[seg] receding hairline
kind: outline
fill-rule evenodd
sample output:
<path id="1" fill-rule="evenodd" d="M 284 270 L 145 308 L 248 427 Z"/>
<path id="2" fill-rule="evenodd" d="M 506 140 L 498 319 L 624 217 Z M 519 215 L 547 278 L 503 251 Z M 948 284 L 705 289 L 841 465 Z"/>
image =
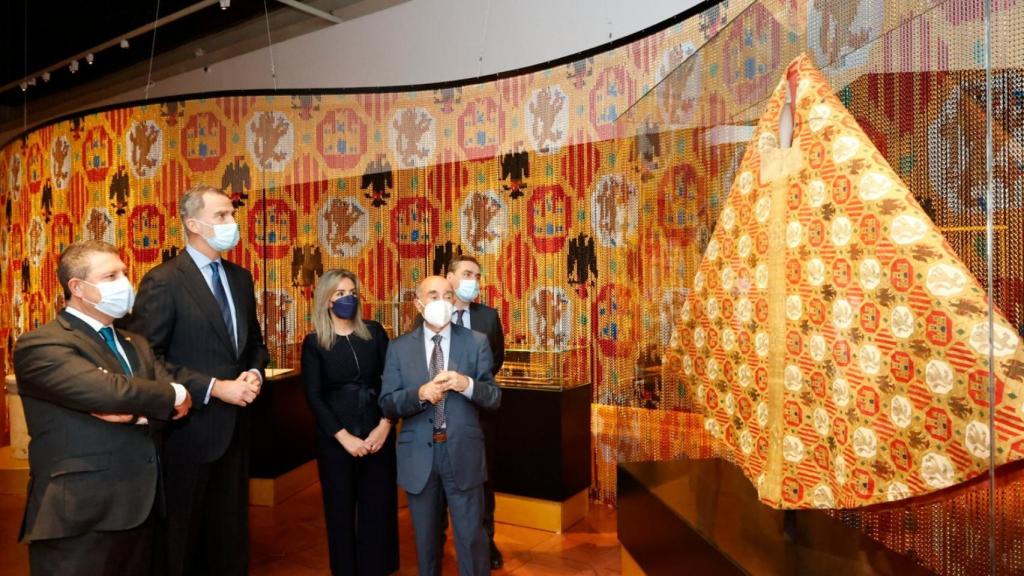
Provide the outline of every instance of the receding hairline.
<path id="1" fill-rule="evenodd" d="M 452 291 L 450 283 L 443 277 L 438 275 L 432 275 L 421 280 L 416 289 L 417 298 L 425 294 L 424 288 L 430 281 L 435 281 L 443 283 L 443 288 L 439 291 L 442 293 Z"/>

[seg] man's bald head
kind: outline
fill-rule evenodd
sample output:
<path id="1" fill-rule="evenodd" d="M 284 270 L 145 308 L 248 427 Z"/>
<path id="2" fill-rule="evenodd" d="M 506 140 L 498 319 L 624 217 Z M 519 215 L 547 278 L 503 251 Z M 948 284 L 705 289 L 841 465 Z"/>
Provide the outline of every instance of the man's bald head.
<path id="1" fill-rule="evenodd" d="M 421 281 L 417 288 L 417 295 L 416 306 L 418 311 L 422 316 L 426 307 L 433 302 L 438 301 L 445 301 L 451 304 L 454 300 L 454 292 L 450 284 L 447 279 L 441 276 L 428 276 Z M 444 326 L 431 323 L 424 318 L 428 326 L 436 331 L 440 331 Z"/>
<path id="2" fill-rule="evenodd" d="M 441 299 L 452 301 L 454 293 L 449 282 L 443 276 L 426 276 L 419 284 L 417 288 L 417 296 L 424 305 L 434 300 Z"/>

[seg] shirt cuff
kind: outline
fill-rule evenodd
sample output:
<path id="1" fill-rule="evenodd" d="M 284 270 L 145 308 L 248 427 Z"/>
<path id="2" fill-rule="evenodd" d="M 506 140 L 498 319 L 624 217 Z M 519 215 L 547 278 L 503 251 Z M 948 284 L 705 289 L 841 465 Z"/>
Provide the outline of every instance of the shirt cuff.
<path id="1" fill-rule="evenodd" d="M 176 407 L 181 405 L 185 400 L 187 396 L 187 391 L 182 384 L 172 382 L 171 385 L 175 392 L 175 401 L 174 406 Z"/>
<path id="2" fill-rule="evenodd" d="M 203 403 L 205 405 L 209 403 L 212 393 L 212 391 L 216 378 L 211 378 Z"/>
<path id="3" fill-rule="evenodd" d="M 469 383 L 465 390 L 461 392 L 466 398 L 471 400 L 472 398 L 474 387 L 474 380 L 467 376 Z"/>
<path id="4" fill-rule="evenodd" d="M 253 368 L 248 371 L 256 373 L 260 380 L 260 381 L 261 386 L 264 380 L 263 375 L 260 370 L 256 369 L 257 368 Z"/>

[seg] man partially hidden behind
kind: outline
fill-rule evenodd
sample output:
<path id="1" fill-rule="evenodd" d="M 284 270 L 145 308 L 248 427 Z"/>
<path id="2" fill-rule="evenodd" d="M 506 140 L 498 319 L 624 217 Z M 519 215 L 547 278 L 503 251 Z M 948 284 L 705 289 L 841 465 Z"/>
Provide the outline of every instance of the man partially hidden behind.
<path id="1" fill-rule="evenodd" d="M 73 243 L 60 257 L 57 274 L 68 305 L 55 319 L 18 339 L 14 353 L 15 372 L 30 436 L 30 487 L 20 538 L 29 543 L 30 568 L 33 575 L 148 575 L 152 559 L 154 515 L 160 502 L 158 449 L 151 429 L 166 420 L 183 418 L 191 407 L 191 397 L 157 358 L 144 338 L 112 327 L 112 322 L 131 310 L 135 292 L 125 273 L 127 269 L 113 246 L 99 240 Z"/>
<path id="2" fill-rule="evenodd" d="M 407 493 L 414 528 L 420 576 L 440 575 L 441 557 L 441 498 L 443 494 L 451 511 L 459 573 L 463 576 L 483 576 L 490 573 L 487 537 L 483 528 L 484 484 L 487 478 L 484 438 L 478 415 L 478 409 L 494 410 L 500 405 L 501 391 L 493 382 L 491 349 L 484 335 L 451 323 L 454 293 L 448 281 L 441 276 L 429 276 L 418 285 L 416 306 L 425 320 L 422 325 L 394 340 L 388 348 L 382 380 L 381 408 L 386 417 L 403 419 L 397 447 L 398 483 Z"/>
<path id="3" fill-rule="evenodd" d="M 222 258 L 222 253 L 236 246 L 240 237 L 231 199 L 219 189 L 201 185 L 188 190 L 180 200 L 180 215 L 187 238 L 186 250 L 147 273 L 141 282 L 138 303 L 130 325 L 148 338 L 156 355 L 174 367 L 175 374 L 191 393 L 195 404 L 192 416 L 170 428 L 165 445 L 168 512 L 166 526 L 162 526 L 158 538 L 156 569 L 174 575 L 246 575 L 249 555 L 248 486 L 250 416 L 245 408 L 258 396 L 268 355 L 258 322 L 252 276 L 248 271 Z"/>
<path id="4" fill-rule="evenodd" d="M 476 302 L 480 292 L 481 266 L 475 257 L 468 255 L 458 255 L 451 260 L 446 277 L 455 293 L 453 319 L 454 324 L 482 333 L 486 336 L 492 352 L 493 360 L 491 372 L 496 377 L 503 363 L 505 345 L 503 329 L 497 310 L 484 304 Z M 480 422 L 485 438 L 485 447 L 489 479 L 484 485 L 485 506 L 484 511 L 484 527 L 488 537 L 490 554 L 490 564 L 492 569 L 500 569 L 503 565 L 503 557 L 494 540 L 495 528 L 494 520 L 495 498 L 492 481 L 494 466 L 494 437 L 496 424 L 493 412 L 480 413 Z M 447 529 L 447 515 L 442 513 L 443 529 Z"/>

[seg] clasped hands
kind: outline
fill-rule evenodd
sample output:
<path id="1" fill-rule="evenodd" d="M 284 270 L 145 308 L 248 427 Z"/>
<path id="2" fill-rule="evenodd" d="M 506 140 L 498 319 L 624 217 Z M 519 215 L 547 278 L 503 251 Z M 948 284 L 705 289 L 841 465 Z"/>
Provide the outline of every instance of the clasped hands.
<path id="1" fill-rule="evenodd" d="M 430 381 L 422 385 L 419 389 L 418 396 L 421 401 L 437 404 L 443 397 L 447 391 L 464 392 L 469 385 L 470 381 L 468 377 L 457 372 L 448 370 L 440 372 Z"/>
<path id="2" fill-rule="evenodd" d="M 386 441 L 391 429 L 391 424 L 389 420 L 382 418 L 379 423 L 370 433 L 365 440 L 349 433 L 344 429 L 339 430 L 335 435 L 336 440 L 340 443 L 345 450 L 355 457 L 361 457 L 378 452 L 383 446 Z"/>
<path id="3" fill-rule="evenodd" d="M 260 376 L 254 371 L 244 371 L 234 380 L 224 380 L 216 379 L 213 385 L 212 396 L 226 403 L 244 407 L 253 402 L 260 392 L 261 388 Z"/>
<path id="4" fill-rule="evenodd" d="M 211 395 L 225 402 L 243 407 L 254 401 L 261 389 L 261 381 L 259 375 L 250 370 L 242 372 L 236 380 L 223 380 L 215 379 Z M 131 423 L 136 420 L 136 415 L 119 413 L 92 413 L 93 416 L 110 423 Z M 172 420 L 178 420 L 186 416 L 192 406 L 192 399 L 190 394 L 186 392 L 185 400 L 180 404 L 175 406 Z M 102 371 L 107 372 L 104 368 L 98 367 Z"/>

